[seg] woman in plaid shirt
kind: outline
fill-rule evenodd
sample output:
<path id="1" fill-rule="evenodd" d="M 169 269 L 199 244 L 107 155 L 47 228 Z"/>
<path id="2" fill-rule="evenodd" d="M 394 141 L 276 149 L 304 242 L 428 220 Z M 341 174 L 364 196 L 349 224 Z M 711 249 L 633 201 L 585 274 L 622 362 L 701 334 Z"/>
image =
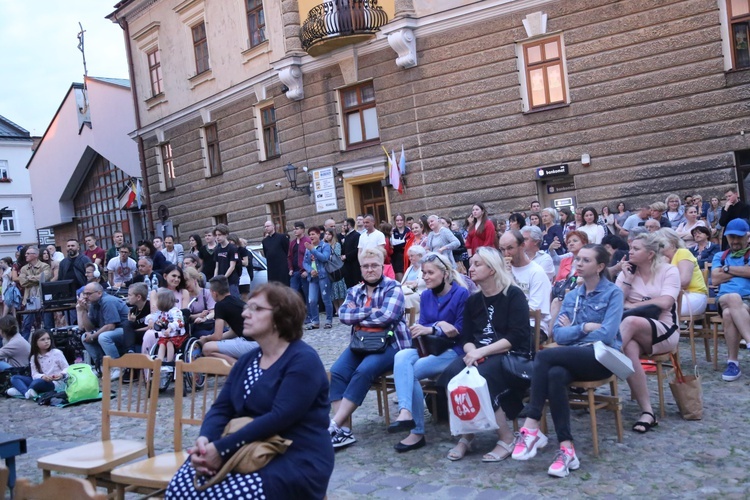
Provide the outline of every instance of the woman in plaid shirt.
<path id="1" fill-rule="evenodd" d="M 355 354 L 347 347 L 331 368 L 330 398 L 334 413 L 329 428 L 334 449 L 344 447 L 356 442 L 350 429 L 342 425 L 362 403 L 374 380 L 379 376 L 393 369 L 394 357 L 399 350 L 411 347 L 411 338 L 404 317 L 405 300 L 401 287 L 397 281 L 383 276 L 384 251 L 379 248 L 362 250 L 359 259 L 363 282 L 349 289 L 344 303 L 339 310 L 339 318 L 342 323 L 352 325 L 352 332 L 362 329 L 372 329 L 377 330 L 388 329 L 393 332 L 392 341 L 383 353 Z"/>

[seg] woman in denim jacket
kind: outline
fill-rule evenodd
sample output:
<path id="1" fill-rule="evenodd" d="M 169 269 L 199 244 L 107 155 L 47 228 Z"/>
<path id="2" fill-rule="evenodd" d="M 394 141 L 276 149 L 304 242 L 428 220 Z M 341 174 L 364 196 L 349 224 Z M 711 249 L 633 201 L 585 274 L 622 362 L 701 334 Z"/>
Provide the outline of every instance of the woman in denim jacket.
<path id="1" fill-rule="evenodd" d="M 547 474 L 563 478 L 572 470 L 578 469 L 580 464 L 573 447 L 570 425 L 570 412 L 568 396 L 568 385 L 574 381 L 592 381 L 608 378 L 613 374 L 596 360 L 592 343 L 598 341 L 616 349 L 621 349 L 622 340 L 619 331 L 623 310 L 623 293 L 617 286 L 607 279 L 606 272 L 609 256 L 603 246 L 590 244 L 581 249 L 575 259 L 579 280 L 584 284 L 572 290 L 566 295 L 553 329 L 554 339 L 561 347 L 544 349 L 536 355 L 529 403 L 520 415 L 527 417 L 517 436 L 512 458 L 519 460 L 527 460 L 535 456 L 537 449 L 546 445 L 547 439 L 538 428 L 545 400 L 549 400 L 550 408 L 560 448 Z"/>
<path id="2" fill-rule="evenodd" d="M 311 323 L 307 324 L 306 329 L 316 329 L 320 327 L 318 302 L 319 295 L 321 296 L 325 307 L 326 315 L 325 329 L 332 329 L 333 308 L 331 283 L 324 266 L 329 261 L 332 251 L 331 246 L 320 238 L 320 228 L 315 226 L 308 229 L 309 242 L 305 244 L 306 249 L 303 261 L 303 267 L 306 272 L 309 283 L 308 296 L 308 315 L 311 319 Z"/>

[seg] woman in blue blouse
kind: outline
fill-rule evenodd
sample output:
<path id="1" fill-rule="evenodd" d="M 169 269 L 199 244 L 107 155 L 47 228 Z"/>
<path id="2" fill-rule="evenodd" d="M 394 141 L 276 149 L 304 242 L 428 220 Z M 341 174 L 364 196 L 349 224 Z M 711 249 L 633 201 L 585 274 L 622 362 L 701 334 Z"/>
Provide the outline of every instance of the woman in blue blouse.
<path id="1" fill-rule="evenodd" d="M 307 279 L 309 283 L 308 294 L 308 317 L 312 320 L 305 329 L 317 329 L 320 325 L 319 316 L 318 297 L 321 296 L 325 307 L 326 315 L 325 329 L 332 328 L 333 309 L 332 300 L 332 285 L 324 266 L 329 261 L 332 251 L 331 246 L 320 238 L 320 228 L 313 226 L 308 229 L 308 235 L 311 241 L 305 243 L 306 250 L 303 261 L 303 267 L 307 274 Z"/>
<path id="2" fill-rule="evenodd" d="M 548 474 L 558 477 L 566 477 L 570 470 L 578 469 L 580 465 L 574 450 L 570 428 L 570 412 L 568 396 L 568 385 L 573 381 L 593 381 L 607 378 L 613 374 L 596 360 L 592 343 L 598 341 L 619 350 L 622 343 L 619 331 L 623 310 L 623 292 L 606 278 L 606 267 L 609 261 L 609 254 L 602 246 L 589 244 L 581 249 L 575 259 L 579 281 L 584 283 L 567 293 L 554 326 L 554 338 L 561 347 L 544 349 L 536 355 L 529 403 L 521 414 L 527 417 L 517 437 L 512 458 L 525 461 L 536 455 L 537 449 L 546 445 L 547 439 L 538 428 L 545 400 L 549 400 L 550 408 L 560 446 L 560 450 L 548 470 Z"/>
<path id="3" fill-rule="evenodd" d="M 464 308 L 469 293 L 460 274 L 453 270 L 448 260 L 436 253 L 430 253 L 422 261 L 422 277 L 427 289 L 421 293 L 419 322 L 410 328 L 413 341 L 425 335 L 431 335 L 452 341 L 442 353 L 421 356 L 417 349 L 403 349 L 396 354 L 394 364 L 394 376 L 400 411 L 397 420 L 387 429 L 391 433 L 411 430 L 410 434 L 394 446 L 396 452 L 404 452 L 420 448 L 426 445 L 424 423 L 424 397 L 419 380 L 438 376 L 455 359 L 465 353 L 457 341 L 462 329 Z"/>
<path id="4" fill-rule="evenodd" d="M 364 282 L 349 289 L 344 303 L 339 310 L 339 318 L 342 323 L 352 326 L 352 335 L 356 331 L 382 332 L 386 330 L 393 334 L 389 336 L 390 342 L 383 352 L 363 354 L 353 352 L 347 347 L 330 368 L 331 379 L 330 396 L 334 414 L 329 426 L 330 440 L 334 448 L 346 447 L 356 442 L 351 430 L 343 425 L 361 404 L 375 379 L 393 368 L 394 357 L 398 351 L 411 347 L 411 339 L 404 317 L 405 301 L 400 283 L 383 275 L 385 252 L 382 248 L 363 249 L 358 257 Z"/>
<path id="5" fill-rule="evenodd" d="M 243 312 L 244 324 L 243 336 L 258 342 L 259 347 L 242 356 L 234 366 L 221 391 L 205 418 L 194 446 L 188 450 L 190 457 L 171 481 L 165 498 L 185 499 L 242 498 L 324 498 L 335 460 L 326 429 L 330 407 L 328 396 L 329 385 L 324 367 L 316 351 L 301 340 L 305 309 L 302 299 L 295 291 L 278 283 L 267 283 L 253 291 Z M 222 481 L 203 491 L 196 491 L 193 480 L 197 473 L 199 484 L 205 483 L 206 477 L 215 475 L 222 465 L 245 444 L 265 440 L 277 434 L 293 442 L 285 453 L 277 456 L 259 471 L 250 474 L 228 473 Z M 246 416 L 255 419 L 234 433 L 221 438 L 225 425 L 232 419 Z"/>

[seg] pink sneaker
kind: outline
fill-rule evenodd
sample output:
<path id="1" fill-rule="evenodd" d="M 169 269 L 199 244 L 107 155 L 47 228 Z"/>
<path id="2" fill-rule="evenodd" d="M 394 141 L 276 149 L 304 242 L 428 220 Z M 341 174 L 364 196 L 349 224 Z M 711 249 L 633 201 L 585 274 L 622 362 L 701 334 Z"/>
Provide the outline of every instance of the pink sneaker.
<path id="1" fill-rule="evenodd" d="M 527 460 L 534 457 L 537 453 L 537 449 L 540 449 L 547 445 L 549 439 L 538 429 L 532 433 L 532 431 L 524 427 L 522 427 L 516 435 L 512 457 L 513 459 L 520 460 Z"/>
<path id="2" fill-rule="evenodd" d="M 568 476 L 570 470 L 576 470 L 580 468 L 580 463 L 573 449 L 568 449 L 561 446 L 560 450 L 557 453 L 553 462 L 548 469 L 548 475 L 562 478 Z"/>

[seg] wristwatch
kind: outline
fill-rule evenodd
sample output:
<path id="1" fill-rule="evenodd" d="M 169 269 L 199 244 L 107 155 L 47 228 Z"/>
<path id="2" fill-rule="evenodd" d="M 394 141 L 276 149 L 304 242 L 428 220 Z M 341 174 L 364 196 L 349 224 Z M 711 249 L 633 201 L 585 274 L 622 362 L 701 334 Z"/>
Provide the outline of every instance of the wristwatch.
<path id="1" fill-rule="evenodd" d="M 729 267 L 731 266 L 727 265 L 725 265 L 722 267 L 722 271 L 725 273 L 730 274 Z"/>

